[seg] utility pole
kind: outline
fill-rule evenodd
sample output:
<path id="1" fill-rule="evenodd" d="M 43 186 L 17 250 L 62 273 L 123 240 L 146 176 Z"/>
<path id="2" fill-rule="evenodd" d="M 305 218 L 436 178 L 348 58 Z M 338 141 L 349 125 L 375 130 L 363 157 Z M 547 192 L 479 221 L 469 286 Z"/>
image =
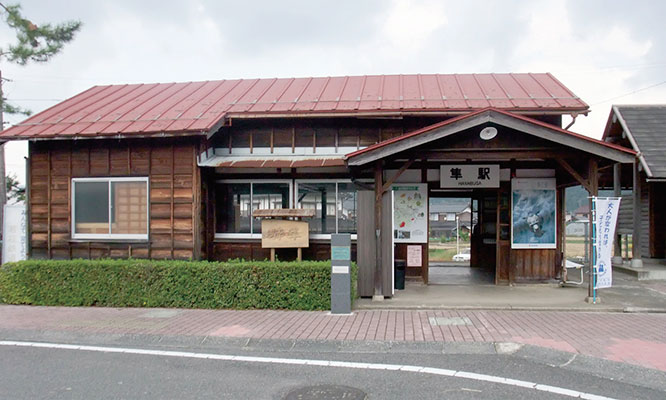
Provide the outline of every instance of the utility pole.
<path id="1" fill-rule="evenodd" d="M 4 206 L 6 202 L 6 183 L 5 162 L 4 141 L 0 145 L 0 244 L 3 237 L 3 228 L 4 210 Z M 2 73 L 0 70 L 0 133 L 4 128 L 4 105 L 3 82 Z"/>

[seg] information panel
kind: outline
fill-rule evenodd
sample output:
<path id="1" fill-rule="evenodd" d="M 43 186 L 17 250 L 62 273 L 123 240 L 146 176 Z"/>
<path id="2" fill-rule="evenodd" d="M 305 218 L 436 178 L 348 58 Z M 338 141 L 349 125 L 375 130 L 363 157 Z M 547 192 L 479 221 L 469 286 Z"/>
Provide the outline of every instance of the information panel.
<path id="1" fill-rule="evenodd" d="M 416 183 L 414 184 L 401 184 L 392 186 L 393 200 L 393 220 L 394 242 L 399 243 L 427 243 L 428 235 L 428 218 L 427 209 L 428 205 L 427 184 Z"/>

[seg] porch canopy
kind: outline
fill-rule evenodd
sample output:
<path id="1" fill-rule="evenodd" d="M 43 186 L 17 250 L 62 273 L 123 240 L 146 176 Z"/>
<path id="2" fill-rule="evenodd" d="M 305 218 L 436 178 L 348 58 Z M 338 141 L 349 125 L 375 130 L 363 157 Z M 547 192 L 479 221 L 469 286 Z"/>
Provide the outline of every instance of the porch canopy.
<path id="1" fill-rule="evenodd" d="M 380 234 L 379 241 L 386 240 L 386 226 L 382 227 L 382 196 L 406 169 L 421 169 L 421 183 L 429 182 L 430 188 L 438 188 L 439 184 L 433 181 L 430 172 L 438 171 L 442 164 L 481 163 L 499 164 L 503 170 L 510 169 L 510 178 L 514 178 L 517 170 L 534 169 L 546 169 L 554 171 L 558 189 L 580 184 L 592 195 L 596 195 L 598 190 L 598 168 L 606 168 L 616 163 L 633 163 L 636 156 L 635 151 L 613 144 L 594 139 L 527 117 L 494 108 L 487 108 L 441 122 L 389 140 L 384 141 L 346 155 L 346 163 L 353 175 L 360 175 L 369 169 L 373 169 L 375 178 L 375 228 Z M 387 265 L 382 266 L 381 258 L 391 254 L 377 250 L 374 276 L 375 296 L 383 296 L 390 288 L 385 281 L 390 276 L 386 271 Z M 480 134 L 483 128 L 494 127 L 498 132 L 492 139 Z M 561 253 L 550 259 L 558 259 L 561 265 Z M 392 170 L 392 176 L 386 176 L 385 170 Z M 391 248 L 383 244 L 375 248 Z M 557 250 L 562 251 L 561 243 Z"/>

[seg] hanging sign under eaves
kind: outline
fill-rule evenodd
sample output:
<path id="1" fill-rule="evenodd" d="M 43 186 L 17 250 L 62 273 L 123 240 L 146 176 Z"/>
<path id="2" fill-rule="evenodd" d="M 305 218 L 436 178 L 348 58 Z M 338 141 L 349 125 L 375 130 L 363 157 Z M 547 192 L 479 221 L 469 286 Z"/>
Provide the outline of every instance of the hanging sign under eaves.
<path id="1" fill-rule="evenodd" d="M 498 188 L 500 180 L 500 170 L 499 165 L 481 165 L 464 164 L 460 165 L 441 165 L 440 170 L 440 182 L 441 188 L 467 189 L 478 188 Z"/>

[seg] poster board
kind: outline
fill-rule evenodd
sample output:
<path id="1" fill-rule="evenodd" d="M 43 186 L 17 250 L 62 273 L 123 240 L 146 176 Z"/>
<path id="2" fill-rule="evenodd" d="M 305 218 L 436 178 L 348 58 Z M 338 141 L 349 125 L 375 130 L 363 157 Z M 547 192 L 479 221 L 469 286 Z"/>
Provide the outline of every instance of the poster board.
<path id="1" fill-rule="evenodd" d="M 25 205 L 19 204 L 6 204 L 4 208 L 3 231 L 4 235 L 2 246 L 2 263 L 19 261 L 27 259 L 27 215 Z"/>
<path id="2" fill-rule="evenodd" d="M 421 245 L 407 245 L 407 267 L 421 267 L 423 262 L 422 253 L 422 249 L 423 249 Z"/>
<path id="3" fill-rule="evenodd" d="M 427 184 L 417 183 L 412 184 L 400 184 L 392 185 L 393 207 L 393 237 L 395 243 L 427 243 L 428 239 L 428 195 Z"/>
<path id="4" fill-rule="evenodd" d="M 519 178 L 511 180 L 511 249 L 556 249 L 557 227 L 556 196 L 556 180 L 552 178 Z"/>
<path id="5" fill-rule="evenodd" d="M 305 248 L 309 247 L 309 227 L 308 222 L 302 221 L 285 220 L 277 219 L 262 219 L 261 224 L 262 231 L 261 235 L 262 241 L 262 248 Z"/>

